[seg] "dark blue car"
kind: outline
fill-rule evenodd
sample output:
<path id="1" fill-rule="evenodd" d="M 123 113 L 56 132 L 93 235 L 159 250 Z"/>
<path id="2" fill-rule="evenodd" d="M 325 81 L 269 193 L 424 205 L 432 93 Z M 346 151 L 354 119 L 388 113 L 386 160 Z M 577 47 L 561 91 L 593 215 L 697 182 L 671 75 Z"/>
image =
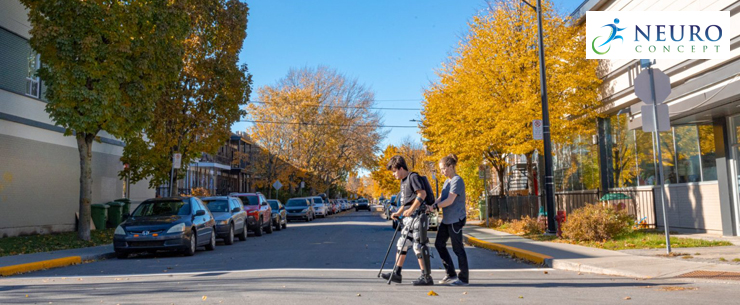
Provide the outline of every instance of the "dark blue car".
<path id="1" fill-rule="evenodd" d="M 154 252 L 160 250 L 180 251 L 189 256 L 193 255 L 199 246 L 204 246 L 208 250 L 214 250 L 216 245 L 215 219 L 200 199 L 193 197 L 168 197 L 162 198 L 149 199 L 141 203 L 125 222 L 117 227 L 114 234 L 114 249 L 118 258 L 126 258 L 129 254 L 137 252 Z"/>

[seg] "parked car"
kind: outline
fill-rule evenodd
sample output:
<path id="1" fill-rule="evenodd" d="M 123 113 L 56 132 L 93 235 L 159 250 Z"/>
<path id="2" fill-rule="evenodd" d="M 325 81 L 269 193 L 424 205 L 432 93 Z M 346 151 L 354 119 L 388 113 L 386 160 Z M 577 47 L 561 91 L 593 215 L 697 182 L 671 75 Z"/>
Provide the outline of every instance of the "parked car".
<path id="1" fill-rule="evenodd" d="M 282 229 L 287 228 L 287 213 L 284 206 L 279 200 L 273 199 L 269 199 L 268 202 L 271 207 L 273 220 L 272 221 L 274 225 L 274 229 L 278 231 Z"/>
<path id="2" fill-rule="evenodd" d="M 341 199 L 342 206 L 344 211 L 351 209 L 351 207 L 349 203 L 346 199 Z"/>
<path id="3" fill-rule="evenodd" d="M 357 205 L 355 206 L 355 210 L 358 211 L 361 209 L 364 209 L 368 211 L 372 211 L 371 210 L 369 203 L 367 199 L 358 199 L 357 201 Z"/>
<path id="4" fill-rule="evenodd" d="M 255 236 L 262 236 L 264 231 L 269 234 L 273 233 L 272 214 L 271 208 L 265 198 L 261 193 L 233 193 L 229 195 L 231 196 L 239 198 L 243 204 L 248 216 L 247 220 L 248 222 L 248 227 L 250 231 L 254 232 Z"/>
<path id="5" fill-rule="evenodd" d="M 315 197 L 309 197 L 309 198 L 312 202 L 313 207 L 315 212 L 316 217 L 320 216 L 324 219 L 328 214 L 329 216 L 329 210 L 328 203 L 324 204 L 323 200 L 319 197 L 317 196 L 313 196 Z"/>
<path id="6" fill-rule="evenodd" d="M 390 207 L 388 210 L 388 218 L 389 220 L 391 216 L 390 215 L 398 211 L 398 210 L 401 206 L 401 196 L 393 195 L 393 202 L 389 203 Z M 392 224 L 394 229 L 399 226 L 398 225 L 398 220 L 392 219 L 393 223 Z"/>
<path id="7" fill-rule="evenodd" d="M 247 214 L 241 201 L 237 197 L 221 196 L 209 197 L 201 198 L 215 219 L 216 223 L 216 236 L 224 240 L 225 245 L 233 245 L 235 237 L 244 242 L 247 238 L 248 233 L 247 222 Z"/>
<path id="8" fill-rule="evenodd" d="M 397 195 L 392 195 L 390 199 L 387 199 L 383 206 L 384 206 L 384 214 L 386 218 L 386 219 L 390 219 L 390 215 L 393 213 L 392 209 L 395 204 L 396 199 Z"/>
<path id="9" fill-rule="evenodd" d="M 341 207 L 339 203 L 336 199 L 332 199 L 331 201 L 330 199 L 332 210 L 332 214 L 336 214 L 342 212 Z"/>
<path id="10" fill-rule="evenodd" d="M 307 222 L 312 221 L 315 217 L 315 213 L 313 205 L 311 200 L 303 197 L 297 198 L 292 198 L 287 201 L 285 206 L 287 218 L 289 220 L 298 220 L 296 219 L 304 220 Z"/>
<path id="11" fill-rule="evenodd" d="M 428 213 L 428 222 L 429 226 L 428 230 L 437 231 L 442 220 L 442 212 L 438 210 L 435 210 L 431 209 Z"/>
<path id="12" fill-rule="evenodd" d="M 199 246 L 205 246 L 206 250 L 215 250 L 216 243 L 215 219 L 200 199 L 193 197 L 167 197 L 146 200 L 139 205 L 128 218 L 114 230 L 114 250 L 118 258 L 126 258 L 132 253 L 145 251 L 150 252 L 155 252 L 159 250 L 169 250 L 180 251 L 189 256 L 193 255 Z"/>

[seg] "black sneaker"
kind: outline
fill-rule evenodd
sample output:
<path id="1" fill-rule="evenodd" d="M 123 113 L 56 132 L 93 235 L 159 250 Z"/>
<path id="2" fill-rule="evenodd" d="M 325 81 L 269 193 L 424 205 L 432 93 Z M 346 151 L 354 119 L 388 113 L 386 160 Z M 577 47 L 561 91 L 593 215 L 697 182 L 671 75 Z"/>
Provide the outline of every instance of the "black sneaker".
<path id="1" fill-rule="evenodd" d="M 391 272 L 387 272 L 389 273 L 384 273 L 381 275 L 383 279 L 388 280 L 390 277 L 391 279 L 391 282 L 397 283 L 401 283 L 402 281 L 402 276 L 399 274 L 394 274 Z M 392 279 L 391 276 L 392 273 L 393 275 Z"/>
<path id="2" fill-rule="evenodd" d="M 435 285 L 431 276 L 426 276 L 422 275 L 416 280 L 411 283 L 415 286 L 430 286 Z"/>

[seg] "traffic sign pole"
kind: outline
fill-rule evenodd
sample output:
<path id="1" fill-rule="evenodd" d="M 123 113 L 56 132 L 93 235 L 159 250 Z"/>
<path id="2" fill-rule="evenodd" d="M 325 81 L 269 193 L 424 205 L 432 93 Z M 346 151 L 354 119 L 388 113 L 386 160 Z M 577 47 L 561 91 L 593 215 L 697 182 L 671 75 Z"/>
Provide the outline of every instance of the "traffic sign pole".
<path id="1" fill-rule="evenodd" d="M 667 219 L 667 211 L 665 202 L 664 181 L 664 176 L 663 165 L 658 124 L 658 115 L 657 106 L 659 102 L 656 98 L 656 94 L 653 71 L 654 68 L 648 67 L 648 71 L 650 78 L 650 85 L 653 103 L 652 102 L 653 112 L 653 122 L 654 138 L 657 150 L 658 166 L 660 175 L 658 181 L 659 190 L 660 194 L 663 213 L 665 232 L 667 254 L 671 253 L 669 226 Z"/>

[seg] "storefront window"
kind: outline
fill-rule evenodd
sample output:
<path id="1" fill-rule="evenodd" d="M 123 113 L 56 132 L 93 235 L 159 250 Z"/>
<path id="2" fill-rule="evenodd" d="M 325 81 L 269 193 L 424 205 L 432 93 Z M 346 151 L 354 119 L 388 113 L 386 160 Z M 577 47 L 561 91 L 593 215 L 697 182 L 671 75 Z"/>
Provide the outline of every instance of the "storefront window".
<path id="1" fill-rule="evenodd" d="M 699 143 L 701 155 L 702 179 L 704 181 L 712 181 L 717 180 L 716 159 L 714 136 L 714 130 L 712 125 L 698 125 Z"/>
<path id="2" fill-rule="evenodd" d="M 638 185 L 642 186 L 647 185 L 656 185 L 656 179 L 654 147 L 653 144 L 652 133 L 648 133 L 644 132 L 640 129 L 634 131 L 636 141 L 636 146 L 639 177 L 638 181 Z"/>
<path id="3" fill-rule="evenodd" d="M 676 141 L 675 146 L 677 148 L 676 161 L 676 170 L 678 183 L 697 182 L 701 181 L 701 169 L 699 145 L 698 130 L 696 125 L 687 125 L 683 126 L 678 126 L 674 127 L 675 141 Z"/>
<path id="4" fill-rule="evenodd" d="M 674 139 L 672 131 L 668 131 L 664 132 L 660 132 L 660 140 L 661 150 L 663 165 L 663 171 L 664 175 L 663 180 L 665 184 L 673 184 L 677 183 L 678 179 L 675 166 L 675 160 Z"/>
<path id="5" fill-rule="evenodd" d="M 635 142 L 635 136 L 634 131 L 627 129 L 627 116 L 625 115 L 611 117 L 612 135 L 612 148 L 611 146 L 614 185 L 618 187 L 634 186 L 637 185 L 637 156 Z"/>

